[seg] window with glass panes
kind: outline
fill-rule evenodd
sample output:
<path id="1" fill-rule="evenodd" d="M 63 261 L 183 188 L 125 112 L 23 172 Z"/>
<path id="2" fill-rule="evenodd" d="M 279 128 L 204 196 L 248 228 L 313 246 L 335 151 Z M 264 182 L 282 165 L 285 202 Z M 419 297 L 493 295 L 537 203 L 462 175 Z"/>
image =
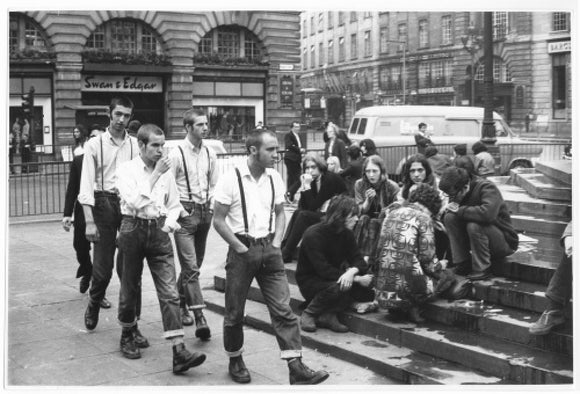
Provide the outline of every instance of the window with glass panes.
<path id="1" fill-rule="evenodd" d="M 436 61 L 431 63 L 431 72 L 433 83 L 433 85 L 437 87 L 442 86 L 444 86 L 444 77 L 443 62 L 441 61 Z"/>
<path id="2" fill-rule="evenodd" d="M 351 34 L 350 49 L 350 55 L 351 59 L 356 59 L 358 56 L 357 37 L 357 34 Z"/>
<path id="3" fill-rule="evenodd" d="M 401 66 L 391 66 L 390 71 L 390 89 L 400 89 L 402 85 L 401 74 Z"/>
<path id="4" fill-rule="evenodd" d="M 338 14 L 338 24 L 339 26 L 344 24 L 345 14 L 345 12 L 339 11 Z"/>
<path id="5" fill-rule="evenodd" d="M 249 37 L 246 36 L 244 40 L 244 45 L 245 57 L 252 60 L 257 59 L 259 59 L 261 55 L 261 52 L 258 45 L 258 42 Z"/>
<path id="6" fill-rule="evenodd" d="M 217 36 L 217 48 L 219 56 L 228 57 L 240 57 L 240 43 L 239 32 L 231 31 L 218 31 Z"/>
<path id="7" fill-rule="evenodd" d="M 91 48 L 97 49 L 101 49 L 105 48 L 105 30 L 103 24 L 95 29 L 87 42 L 87 46 Z"/>
<path id="8" fill-rule="evenodd" d="M 157 53 L 161 51 L 160 43 L 155 32 L 143 24 L 133 20 L 123 19 L 114 19 L 97 27 L 92 33 L 87 40 L 86 47 L 90 49 L 107 49 L 114 52 L 133 53 L 145 52 L 146 53 Z"/>
<path id="9" fill-rule="evenodd" d="M 333 40 L 329 40 L 328 42 L 327 51 L 327 60 L 328 64 L 333 64 L 334 62 L 334 53 Z"/>
<path id="10" fill-rule="evenodd" d="M 9 51 L 16 51 L 26 49 L 35 49 L 41 51 L 47 51 L 47 43 L 42 31 L 31 19 L 24 15 L 16 13 L 10 13 L 9 28 Z"/>
<path id="11" fill-rule="evenodd" d="M 319 32 L 323 31 L 324 25 L 324 18 L 323 20 L 324 13 L 322 12 L 321 11 L 318 15 L 318 30 Z"/>
<path id="12" fill-rule="evenodd" d="M 451 16 L 447 15 L 441 18 L 442 40 L 442 45 L 447 45 L 452 43 L 452 20 Z"/>
<path id="13" fill-rule="evenodd" d="M 304 48 L 303 49 L 303 69 L 307 69 L 308 67 L 308 61 L 307 56 L 308 52 L 306 47 Z"/>
<path id="14" fill-rule="evenodd" d="M 493 12 L 493 39 L 500 39 L 504 38 L 508 31 L 508 12 Z"/>
<path id="15" fill-rule="evenodd" d="M 493 76 L 494 82 L 511 82 L 511 76 L 507 67 L 503 61 L 498 58 L 493 58 Z M 482 82 L 484 78 L 484 73 L 485 67 L 483 63 L 480 63 L 477 68 L 475 78 L 478 81 Z"/>
<path id="16" fill-rule="evenodd" d="M 315 67 L 315 49 L 314 45 L 311 45 L 310 50 L 310 67 L 313 68 Z"/>
<path id="17" fill-rule="evenodd" d="M 367 57 L 371 56 L 372 54 L 371 31 L 365 31 L 364 34 L 364 56 Z"/>
<path id="18" fill-rule="evenodd" d="M 319 58 L 319 67 L 322 67 L 324 64 L 324 55 L 323 44 L 321 41 L 318 45 L 318 49 L 319 53 L 318 52 Z"/>
<path id="19" fill-rule="evenodd" d="M 115 51 L 131 53 L 135 53 L 137 46 L 137 31 L 135 22 L 124 20 L 114 20 L 109 23 L 111 34 L 111 49 Z"/>
<path id="20" fill-rule="evenodd" d="M 328 29 L 331 29 L 333 26 L 333 13 L 334 12 L 330 11 L 327 13 L 327 17 L 328 23 L 327 21 Z"/>
<path id="21" fill-rule="evenodd" d="M 344 61 L 346 56 L 345 51 L 345 41 L 344 37 L 340 37 L 339 40 L 339 60 L 340 62 Z"/>
<path id="22" fill-rule="evenodd" d="M 554 12 L 552 15 L 552 31 L 568 31 L 568 13 L 562 12 Z"/>
<path id="23" fill-rule="evenodd" d="M 356 22 L 358 18 L 357 13 L 355 10 L 354 12 L 350 12 L 350 22 Z"/>
<path id="24" fill-rule="evenodd" d="M 389 80 L 390 82 L 390 67 L 386 66 L 384 66 L 379 68 L 379 85 L 381 89 L 385 90 L 390 89 Z"/>
<path id="25" fill-rule="evenodd" d="M 398 41 L 406 43 L 407 41 L 407 25 L 406 23 L 402 23 L 398 25 Z M 402 51 L 403 50 L 403 46 L 401 43 L 398 50 Z"/>
<path id="26" fill-rule="evenodd" d="M 302 32 L 302 36 L 305 37 L 307 36 L 307 21 L 305 18 L 302 22 L 302 26 L 303 30 Z"/>
<path id="27" fill-rule="evenodd" d="M 427 62 L 423 62 L 419 64 L 418 72 L 419 82 L 419 88 L 431 87 L 430 68 L 430 64 Z"/>
<path id="28" fill-rule="evenodd" d="M 311 16 L 310 21 L 310 35 L 314 35 L 315 33 L 315 25 L 314 16 Z"/>
<path id="29" fill-rule="evenodd" d="M 26 47 L 40 49 L 45 49 L 45 41 L 42 37 L 40 31 L 36 27 L 31 21 L 26 21 L 25 28 L 25 43 Z"/>
<path id="30" fill-rule="evenodd" d="M 419 21 L 419 46 L 420 48 L 424 48 L 428 47 L 428 24 L 427 20 L 423 20 Z"/>
<path id="31" fill-rule="evenodd" d="M 370 12 L 364 12 L 363 15 L 364 18 L 367 19 L 372 17 L 372 13 Z"/>
<path id="32" fill-rule="evenodd" d="M 157 40 L 152 31 L 144 30 L 143 31 L 141 35 L 142 51 L 145 52 L 152 53 L 156 53 L 157 51 Z"/>
<path id="33" fill-rule="evenodd" d="M 381 27 L 380 30 L 379 44 L 380 46 L 380 53 L 388 53 L 389 44 L 388 39 L 389 41 L 388 31 L 388 27 Z"/>
<path id="34" fill-rule="evenodd" d="M 213 51 L 213 40 L 211 36 L 205 36 L 207 37 L 203 37 L 200 41 L 199 48 L 199 53 L 206 54 L 211 54 Z"/>

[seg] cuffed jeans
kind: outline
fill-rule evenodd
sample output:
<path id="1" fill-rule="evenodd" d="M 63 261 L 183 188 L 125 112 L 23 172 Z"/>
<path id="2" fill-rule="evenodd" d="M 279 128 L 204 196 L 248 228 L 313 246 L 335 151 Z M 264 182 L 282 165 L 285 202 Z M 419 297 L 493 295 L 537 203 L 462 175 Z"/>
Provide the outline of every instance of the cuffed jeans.
<path id="1" fill-rule="evenodd" d="M 184 336 L 179 309 L 179 298 L 176 287 L 176 278 L 172 246 L 168 234 L 162 231 L 163 220 L 149 220 L 127 217 L 123 217 L 120 228 L 119 241 L 119 248 L 123 253 L 124 259 L 119 302 L 118 319 L 122 327 L 131 327 L 137 324 L 136 315 L 137 296 L 140 292 L 140 286 L 143 268 L 143 259 L 146 258 L 154 282 L 161 311 L 165 339 L 177 336 Z"/>
<path id="2" fill-rule="evenodd" d="M 230 247 L 228 252 L 226 264 L 226 280 L 224 326 L 224 348 L 229 357 L 234 357 L 242 354 L 244 341 L 243 326 L 245 304 L 249 289 L 254 278 L 256 278 L 269 311 L 274 331 L 281 353 L 281 358 L 287 359 L 301 356 L 302 346 L 298 319 L 290 307 L 290 293 L 284 266 L 279 248 L 274 248 L 270 242 L 251 244 L 247 253 L 239 254 Z"/>
<path id="3" fill-rule="evenodd" d="M 451 246 L 453 261 L 456 265 L 470 260 L 470 250 L 471 256 L 472 268 L 474 272 L 482 272 L 491 268 L 492 259 L 500 259 L 516 252 L 510 248 L 506 241 L 503 233 L 497 226 L 465 221 L 456 214 L 452 212 L 447 212 L 444 217 L 444 221 Z"/>
<path id="4" fill-rule="evenodd" d="M 183 217 L 179 219 L 181 229 L 175 232 L 174 237 L 178 256 L 181 268 L 177 284 L 179 293 L 180 303 L 180 307 L 188 307 L 192 309 L 203 309 L 205 305 L 199 282 L 200 271 L 204 258 L 207 238 L 211 225 L 211 221 L 212 217 L 207 210 L 207 206 L 202 206 L 195 204 L 194 209 L 189 216 Z"/>
<path id="5" fill-rule="evenodd" d="M 556 303 L 562 305 L 562 307 L 566 306 L 572 297 L 572 258 L 567 256 L 564 254 L 560 263 L 553 275 L 548 285 L 546 293 L 547 298 Z"/>

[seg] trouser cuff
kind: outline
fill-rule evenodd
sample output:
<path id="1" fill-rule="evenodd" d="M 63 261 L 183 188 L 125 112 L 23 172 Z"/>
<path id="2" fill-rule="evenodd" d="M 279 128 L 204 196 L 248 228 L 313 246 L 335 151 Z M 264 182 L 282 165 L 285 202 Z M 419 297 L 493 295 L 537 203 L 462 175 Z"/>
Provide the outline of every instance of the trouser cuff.
<path id="1" fill-rule="evenodd" d="M 302 357 L 302 351 L 300 350 L 282 350 L 280 354 L 280 358 L 286 360 L 299 357 Z"/>
<path id="2" fill-rule="evenodd" d="M 119 324 L 124 328 L 129 328 L 133 327 L 137 325 L 137 320 L 135 319 L 134 321 L 129 323 L 123 322 L 120 320 L 118 320 Z"/>
<path id="3" fill-rule="evenodd" d="M 171 338 L 180 336 L 184 336 L 184 330 L 183 329 L 179 329 L 175 330 L 165 331 L 162 336 L 166 339 L 170 339 Z"/>
<path id="4" fill-rule="evenodd" d="M 241 356 L 244 350 L 244 348 L 243 347 L 238 350 L 232 352 L 226 351 L 227 356 L 231 358 L 232 357 L 236 357 Z"/>

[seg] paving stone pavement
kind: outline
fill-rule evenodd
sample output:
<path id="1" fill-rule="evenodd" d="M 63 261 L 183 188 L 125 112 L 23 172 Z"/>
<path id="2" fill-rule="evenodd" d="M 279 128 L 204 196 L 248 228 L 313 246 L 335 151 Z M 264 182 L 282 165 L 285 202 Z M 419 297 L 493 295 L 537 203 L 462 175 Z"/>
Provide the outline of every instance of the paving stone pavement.
<path id="1" fill-rule="evenodd" d="M 213 338 L 206 343 L 195 339 L 193 327 L 185 327 L 187 345 L 190 350 L 205 352 L 208 357 L 205 363 L 178 377 L 171 372 L 172 353 L 170 344 L 162 338 L 161 316 L 152 280 L 148 269 L 144 269 L 142 318 L 139 324 L 141 331 L 150 341 L 151 347 L 143 350 L 141 359 L 129 360 L 122 357 L 119 351 L 120 329 L 116 317 L 119 283 L 115 273 L 106 295 L 114 306 L 108 310 L 101 310 L 99 324 L 92 333 L 84 328 L 83 316 L 88 296 L 79 293 L 75 274 L 77 265 L 72 244 L 72 234 L 63 231 L 59 222 L 52 220 L 8 225 L 6 241 L 8 247 L 6 291 L 5 354 L 4 388 L 15 389 L 55 386 L 70 388 L 78 386 L 102 386 L 113 387 L 140 386 L 229 386 L 228 390 L 268 385 L 277 390 L 288 385 L 288 370 L 284 362 L 280 360 L 276 341 L 273 336 L 251 328 L 245 327 L 245 360 L 252 376 L 252 385 L 237 385 L 230 380 L 227 373 L 227 358 L 223 350 L 222 333 L 223 316 L 212 312 L 206 312 Z M 332 376 L 318 388 L 327 390 L 345 385 L 389 385 L 398 383 L 363 368 L 334 358 L 311 349 L 304 349 L 304 361 L 310 368 L 327 370 Z M 212 228 L 201 276 L 202 287 L 213 287 L 213 275 L 222 271 L 227 247 Z"/>

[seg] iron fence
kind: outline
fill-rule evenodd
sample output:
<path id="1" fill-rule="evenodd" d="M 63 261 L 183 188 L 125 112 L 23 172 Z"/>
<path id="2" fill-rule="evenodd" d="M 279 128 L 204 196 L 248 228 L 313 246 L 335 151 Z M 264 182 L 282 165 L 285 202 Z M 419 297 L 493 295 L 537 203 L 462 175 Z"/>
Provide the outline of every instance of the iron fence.
<path id="1" fill-rule="evenodd" d="M 26 163 L 10 164 L 10 173 L 8 183 L 9 217 L 27 216 L 59 213 L 63 212 L 66 189 L 70 168 L 70 161 L 38 161 Z M 394 166 L 387 161 L 389 157 L 403 158 L 416 153 L 416 146 L 394 146 L 378 148 L 378 153 L 386 159 L 388 172 L 393 180 L 400 181 L 400 175 L 396 174 L 400 160 Z M 246 160 L 245 153 L 218 155 L 218 172 L 221 174 L 242 163 Z M 537 161 L 560 160 L 567 143 L 542 143 L 543 152 Z M 274 167 L 286 180 L 286 168 L 283 161 L 283 152 L 279 152 L 279 159 Z M 438 145 L 439 152 L 451 155 L 453 145 Z M 537 149 L 537 144 L 518 144 L 520 149 Z M 324 153 L 322 149 L 315 149 L 308 152 Z"/>

